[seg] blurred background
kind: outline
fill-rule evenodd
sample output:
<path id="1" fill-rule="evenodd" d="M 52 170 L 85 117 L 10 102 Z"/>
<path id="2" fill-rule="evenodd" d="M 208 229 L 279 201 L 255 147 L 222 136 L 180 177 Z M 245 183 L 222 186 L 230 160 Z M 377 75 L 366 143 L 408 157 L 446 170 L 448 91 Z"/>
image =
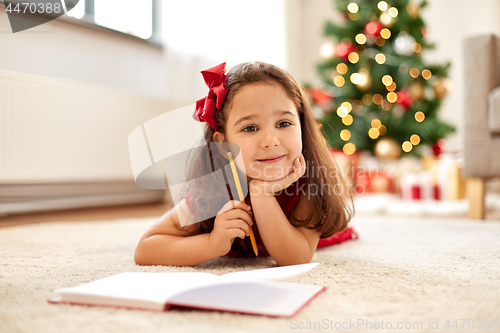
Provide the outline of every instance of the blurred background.
<path id="1" fill-rule="evenodd" d="M 346 27 L 359 14 L 369 7 L 380 16 L 369 17 L 367 22 L 382 22 L 380 17 L 392 7 L 398 8 L 398 1 L 386 1 L 387 8 L 376 8 L 381 1 L 285 0 L 213 0 L 209 1 L 195 0 L 176 1 L 164 0 L 80 0 L 76 7 L 60 18 L 25 31 L 12 34 L 4 3 L 0 5 L 0 216 L 69 208 L 161 202 L 165 200 L 165 191 L 142 190 L 135 185 L 128 154 L 127 138 L 131 131 L 153 117 L 182 106 L 192 104 L 207 93 L 200 71 L 223 62 L 230 68 L 240 62 L 257 60 L 271 63 L 286 69 L 312 91 L 311 99 L 317 104 L 315 91 L 325 95 L 336 103 L 341 95 L 333 83 L 322 77 L 318 65 L 330 62 L 332 71 L 338 71 L 338 45 L 346 40 L 338 35 L 324 35 L 326 22 Z M 464 102 L 467 91 L 463 41 L 472 36 L 500 34 L 500 0 L 430 0 L 424 8 L 420 1 L 406 1 L 391 23 L 404 31 L 403 16 L 409 5 L 419 9 L 417 14 L 425 28 L 425 39 L 435 44 L 435 48 L 418 50 L 423 62 L 451 64 L 446 73 L 446 90 L 440 101 L 438 118 L 456 129 L 446 135 L 446 145 L 439 143 L 441 151 L 423 150 L 408 160 L 399 141 L 396 156 L 376 155 L 373 147 L 365 151 L 346 151 L 341 145 L 331 151 L 345 167 L 373 167 L 382 172 L 383 177 L 365 178 L 351 177 L 353 184 L 364 184 L 359 195 L 380 194 L 362 205 L 381 212 L 393 200 L 454 200 L 465 204 L 434 207 L 434 212 L 466 211 L 468 207 L 462 188 L 463 174 L 450 174 L 462 168 L 466 127 Z M 500 174 L 484 173 L 472 176 L 489 179 Z M 319 123 L 329 111 L 317 109 Z M 424 194 L 440 186 L 440 195 Z M 388 41 L 399 36 L 394 31 Z M 350 3 L 356 4 L 357 9 L 348 8 Z M 477 196 L 484 192 L 479 184 Z M 353 38 L 349 31 L 344 38 Z M 356 50 L 363 56 L 364 48 Z M 345 63 L 356 63 L 346 58 Z"/>

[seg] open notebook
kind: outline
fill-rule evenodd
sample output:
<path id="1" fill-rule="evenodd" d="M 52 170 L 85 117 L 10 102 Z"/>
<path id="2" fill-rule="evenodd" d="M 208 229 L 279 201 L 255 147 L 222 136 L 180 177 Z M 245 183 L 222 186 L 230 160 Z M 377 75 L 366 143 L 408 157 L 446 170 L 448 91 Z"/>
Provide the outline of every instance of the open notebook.
<path id="1" fill-rule="evenodd" d="M 141 272 L 125 272 L 78 286 L 70 288 L 57 289 L 54 296 L 47 301 L 51 303 L 64 303 L 85 305 L 108 306 L 158 311 L 166 311 L 173 305 L 196 308 L 249 314 L 282 317 L 292 317 L 311 300 L 326 289 L 326 287 L 273 281 L 284 279 L 304 273 L 315 267 L 318 263 L 303 264 L 229 273 L 219 276 L 214 274 L 197 272 L 167 272 L 163 273 Z"/>

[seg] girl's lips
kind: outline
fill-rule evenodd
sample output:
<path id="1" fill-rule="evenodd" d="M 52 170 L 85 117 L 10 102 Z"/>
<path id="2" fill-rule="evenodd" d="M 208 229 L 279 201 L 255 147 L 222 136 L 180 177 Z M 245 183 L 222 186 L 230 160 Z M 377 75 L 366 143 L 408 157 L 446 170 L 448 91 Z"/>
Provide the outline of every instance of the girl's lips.
<path id="1" fill-rule="evenodd" d="M 258 160 L 259 162 L 268 163 L 275 163 L 281 160 L 285 155 L 282 155 L 282 156 L 272 159 Z"/>

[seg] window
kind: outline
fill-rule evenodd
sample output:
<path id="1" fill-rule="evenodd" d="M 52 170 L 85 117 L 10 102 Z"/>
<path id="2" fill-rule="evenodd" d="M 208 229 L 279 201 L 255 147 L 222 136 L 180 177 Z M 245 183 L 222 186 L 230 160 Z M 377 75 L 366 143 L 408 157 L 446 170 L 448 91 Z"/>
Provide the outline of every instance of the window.
<path id="1" fill-rule="evenodd" d="M 80 0 L 76 6 L 66 14 L 72 17 L 94 24 L 150 41 L 157 43 L 155 24 L 155 12 L 157 0 L 143 0 L 139 1 L 129 0 Z"/>
<path id="2" fill-rule="evenodd" d="M 207 59 L 213 59 L 213 63 L 225 61 L 228 63 L 228 68 L 240 62 L 258 60 L 285 67 L 287 63 L 286 52 L 286 16 L 286 0 L 247 0 L 243 1 L 227 0 L 191 0 L 187 1 L 162 1 L 162 38 L 169 46 L 170 50 L 176 49 L 188 54 L 201 56 Z"/>

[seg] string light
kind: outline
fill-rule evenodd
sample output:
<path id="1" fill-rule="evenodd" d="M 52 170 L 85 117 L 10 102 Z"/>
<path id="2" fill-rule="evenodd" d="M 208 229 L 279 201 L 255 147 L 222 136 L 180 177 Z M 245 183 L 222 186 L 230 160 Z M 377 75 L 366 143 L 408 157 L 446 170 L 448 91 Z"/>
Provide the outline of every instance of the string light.
<path id="1" fill-rule="evenodd" d="M 418 43 L 414 43 L 412 46 L 412 48 L 415 53 L 419 53 L 420 52 L 422 48 L 420 44 Z"/>
<path id="2" fill-rule="evenodd" d="M 393 92 L 389 92 L 387 95 L 387 100 L 391 103 L 395 103 L 397 100 L 397 94 Z"/>
<path id="3" fill-rule="evenodd" d="M 345 129 L 340 132 L 340 138 L 344 141 L 348 141 L 351 137 L 351 132 L 349 130 Z"/>
<path id="4" fill-rule="evenodd" d="M 366 43 L 367 39 L 365 35 L 361 33 L 356 35 L 355 39 L 357 43 L 362 45 Z"/>
<path id="5" fill-rule="evenodd" d="M 382 77 L 382 81 L 385 86 L 391 85 L 393 82 L 393 80 L 391 76 L 389 75 L 385 75 Z"/>
<path id="6" fill-rule="evenodd" d="M 392 92 L 395 91 L 396 87 L 396 86 L 395 82 L 391 82 L 393 83 L 388 86 L 386 86 L 386 88 L 387 90 Z"/>
<path id="7" fill-rule="evenodd" d="M 425 118 L 425 114 L 421 111 L 419 111 L 415 113 L 415 118 L 417 122 L 422 122 Z"/>
<path id="8" fill-rule="evenodd" d="M 380 47 L 384 45 L 385 43 L 385 39 L 379 36 L 375 38 L 375 41 L 376 45 L 380 46 Z"/>
<path id="9" fill-rule="evenodd" d="M 333 58 L 333 57 L 335 54 L 335 45 L 331 42 L 324 42 L 320 48 L 320 53 L 323 58 L 328 59 Z"/>
<path id="10" fill-rule="evenodd" d="M 383 1 L 380 1 L 377 5 L 377 7 L 380 9 L 378 10 L 385 11 L 388 9 L 388 5 L 387 2 Z"/>
<path id="11" fill-rule="evenodd" d="M 341 105 L 341 106 L 346 108 L 348 114 L 349 113 L 350 113 L 352 109 L 352 107 L 351 103 L 347 102 L 343 102 Z"/>
<path id="12" fill-rule="evenodd" d="M 410 137 L 410 142 L 415 146 L 419 144 L 420 142 L 420 137 L 418 135 L 414 134 Z"/>
<path id="13" fill-rule="evenodd" d="M 386 58 L 384 54 L 382 53 L 378 53 L 375 57 L 375 61 L 379 64 L 384 64 L 386 60 Z"/>
<path id="14" fill-rule="evenodd" d="M 348 4 L 347 8 L 350 13 L 354 13 L 353 14 L 358 12 L 359 8 L 357 4 L 353 2 L 352 2 Z"/>
<path id="15" fill-rule="evenodd" d="M 359 60 L 359 55 L 355 52 L 351 52 L 348 56 L 348 60 L 352 63 L 354 64 L 358 62 Z"/>
<path id="16" fill-rule="evenodd" d="M 385 100 L 383 100 L 381 104 L 382 108 L 386 111 L 390 111 L 392 109 L 392 105 L 389 101 Z"/>
<path id="17" fill-rule="evenodd" d="M 411 68 L 409 72 L 410 76 L 413 78 L 417 78 L 419 75 L 419 70 L 416 68 Z"/>
<path id="18" fill-rule="evenodd" d="M 346 64 L 344 63 L 339 63 L 336 67 L 337 72 L 342 75 L 347 73 L 348 68 Z"/>
<path id="19" fill-rule="evenodd" d="M 349 18 L 353 21 L 357 21 L 359 17 L 359 14 L 357 13 L 349 13 Z"/>
<path id="20" fill-rule="evenodd" d="M 343 76 L 339 75 L 335 77 L 333 81 L 334 83 L 337 87 L 341 87 L 345 84 L 345 80 Z"/>
<path id="21" fill-rule="evenodd" d="M 346 116 L 342 118 L 342 120 L 343 124 L 347 126 L 351 125 L 353 121 L 353 117 L 349 114 L 346 115 Z"/>
<path id="22" fill-rule="evenodd" d="M 380 125 L 382 125 L 380 120 L 379 119 L 375 119 L 371 121 L 371 127 L 378 129 L 382 126 Z"/>
<path id="23" fill-rule="evenodd" d="M 352 104 L 353 104 L 352 106 L 353 110 L 358 110 L 363 107 L 363 105 L 362 101 L 358 99 L 359 100 L 355 100 Z"/>
<path id="24" fill-rule="evenodd" d="M 393 25 L 392 24 L 393 19 L 387 12 L 383 12 L 380 17 L 380 20 L 382 24 L 389 27 Z"/>
<path id="25" fill-rule="evenodd" d="M 338 116 L 342 118 L 346 116 L 348 113 L 347 109 L 345 107 L 341 106 L 337 109 L 337 112 Z"/>
<path id="26" fill-rule="evenodd" d="M 404 143 L 403 141 L 402 148 L 404 152 L 410 152 L 412 150 L 413 146 L 409 141 L 405 141 Z"/>
<path id="27" fill-rule="evenodd" d="M 380 31 L 380 33 L 381 37 L 385 39 L 389 39 L 391 35 L 391 33 L 389 29 L 385 28 Z"/>
<path id="28" fill-rule="evenodd" d="M 378 105 L 380 105 L 382 103 L 383 99 L 383 97 L 379 94 L 375 94 L 373 97 L 373 102 Z"/>
<path id="29" fill-rule="evenodd" d="M 362 78 L 360 74 L 358 73 L 353 73 L 350 77 L 351 82 L 355 84 L 357 84 L 361 83 Z"/>
<path id="30" fill-rule="evenodd" d="M 432 74 L 430 70 L 426 69 L 422 71 L 422 76 L 425 80 L 429 80 L 431 78 Z"/>
<path id="31" fill-rule="evenodd" d="M 368 106 L 372 104 L 373 100 L 372 101 L 372 96 L 369 94 L 365 94 L 362 98 L 363 105 L 364 104 Z"/>
<path id="32" fill-rule="evenodd" d="M 368 136 L 372 139 L 376 139 L 378 138 L 380 134 L 378 129 L 376 128 L 370 128 L 368 132 Z"/>
<path id="33" fill-rule="evenodd" d="M 356 146 L 352 143 L 346 143 L 343 147 L 343 152 L 347 155 L 352 155 L 356 150 Z"/>
<path id="34" fill-rule="evenodd" d="M 394 18 L 398 16 L 398 12 L 397 8 L 393 7 L 392 7 L 390 8 L 389 8 L 388 12 L 390 16 Z"/>
<path id="35" fill-rule="evenodd" d="M 386 127 L 383 125 L 382 124 L 380 130 L 379 128 L 380 135 L 385 135 L 387 131 Z"/>

